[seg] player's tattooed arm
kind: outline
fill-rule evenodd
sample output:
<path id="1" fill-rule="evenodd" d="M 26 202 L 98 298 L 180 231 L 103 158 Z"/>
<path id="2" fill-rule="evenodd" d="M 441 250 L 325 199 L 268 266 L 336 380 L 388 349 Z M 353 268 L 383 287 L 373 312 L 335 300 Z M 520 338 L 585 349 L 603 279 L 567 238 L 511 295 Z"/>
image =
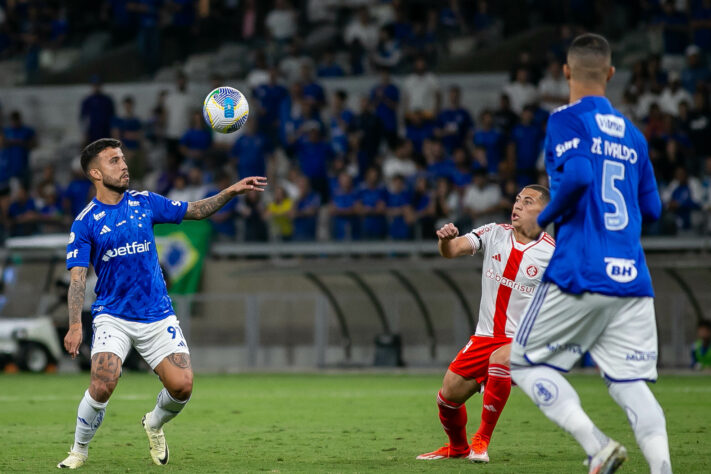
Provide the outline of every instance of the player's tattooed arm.
<path id="1" fill-rule="evenodd" d="M 81 315 L 84 303 L 86 284 L 87 267 L 73 267 L 70 271 L 70 282 L 67 300 L 68 300 L 69 328 L 64 340 L 64 346 L 68 353 L 73 357 L 77 356 L 82 340 L 82 328 Z"/>
<path id="2" fill-rule="evenodd" d="M 70 272 L 70 282 L 68 294 L 69 325 L 81 324 L 81 313 L 83 308 L 85 296 L 87 268 L 85 267 L 73 267 Z"/>
<path id="3" fill-rule="evenodd" d="M 255 191 L 262 192 L 267 184 L 267 179 L 264 177 L 249 177 L 243 179 L 229 187 L 214 196 L 197 201 L 189 202 L 188 206 L 184 219 L 193 220 L 200 220 L 209 217 L 225 205 L 230 200 L 237 195 L 245 193 L 249 191 Z"/>

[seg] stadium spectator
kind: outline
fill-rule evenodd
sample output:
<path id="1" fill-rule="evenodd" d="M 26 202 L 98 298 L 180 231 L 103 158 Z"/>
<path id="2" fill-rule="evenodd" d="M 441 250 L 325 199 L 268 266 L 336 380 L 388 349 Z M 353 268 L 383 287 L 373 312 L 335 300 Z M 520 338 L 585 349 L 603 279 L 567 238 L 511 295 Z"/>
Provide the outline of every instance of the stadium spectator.
<path id="1" fill-rule="evenodd" d="M 404 92 L 404 105 L 405 117 L 412 119 L 414 114 L 420 111 L 424 119 L 429 120 L 434 120 L 439 112 L 441 103 L 441 98 L 439 82 L 434 74 L 428 70 L 426 59 L 421 56 L 415 59 L 413 73 L 407 76 L 403 84 Z"/>
<path id="2" fill-rule="evenodd" d="M 538 92 L 541 107 L 550 112 L 559 107 L 568 103 L 569 89 L 567 81 L 563 75 L 561 63 L 556 60 L 549 61 L 548 70 L 538 85 Z"/>
<path id="3" fill-rule="evenodd" d="M 349 50 L 351 75 L 359 75 L 363 73 L 365 68 L 364 61 L 367 54 L 375 49 L 378 41 L 378 27 L 371 18 L 367 8 L 361 7 L 355 17 L 346 27 L 344 31 L 344 41 Z"/>
<path id="4" fill-rule="evenodd" d="M 238 211 L 242 219 L 244 229 L 243 233 L 245 242 L 264 242 L 268 241 L 268 229 L 267 224 L 264 219 L 264 206 L 262 200 L 262 194 L 254 191 L 245 194 L 238 204 Z"/>
<path id="5" fill-rule="evenodd" d="M 398 175 L 393 178 L 387 191 L 386 201 L 388 220 L 389 218 L 388 233 L 389 238 L 393 240 L 406 240 L 411 238 L 411 229 L 408 221 L 411 221 L 411 211 L 410 204 L 412 197 L 406 185 L 405 179 Z"/>
<path id="6" fill-rule="evenodd" d="M 35 202 L 23 184 L 18 185 L 8 211 L 10 226 L 10 235 L 14 237 L 17 236 L 27 236 L 35 234 L 39 230 L 38 225 L 40 221 L 40 216 Z"/>
<path id="7" fill-rule="evenodd" d="M 393 37 L 392 28 L 387 26 L 380 28 L 379 33 L 378 41 L 374 49 L 371 54 L 371 60 L 375 68 L 385 68 L 394 69 L 398 67 L 403 57 L 403 52 L 400 43 Z"/>
<path id="8" fill-rule="evenodd" d="M 490 110 L 483 110 L 480 116 L 479 127 L 474 131 L 473 141 L 474 145 L 484 148 L 486 152 L 486 169 L 491 174 L 497 174 L 499 165 L 502 158 L 503 138 L 502 134 L 493 127 L 493 116 Z"/>
<path id="9" fill-rule="evenodd" d="M 299 80 L 302 69 L 305 64 L 313 68 L 314 63 L 312 58 L 304 53 L 301 45 L 301 41 L 298 37 L 294 37 L 291 42 L 287 45 L 286 51 L 286 55 L 279 61 L 278 68 L 287 83 L 291 84 Z"/>
<path id="10" fill-rule="evenodd" d="M 675 117 L 679 115 L 679 104 L 684 101 L 684 102 L 691 103 L 692 99 L 691 94 L 682 87 L 680 76 L 677 72 L 674 71 L 669 74 L 669 81 L 667 85 L 663 90 L 659 98 L 659 104 L 662 111 Z"/>
<path id="11" fill-rule="evenodd" d="M 683 55 L 689 41 L 689 19 L 686 13 L 678 9 L 675 0 L 663 0 L 661 12 L 653 19 L 652 27 L 660 31 L 663 39 L 664 53 L 663 63 L 667 67 L 674 66 L 677 61 L 677 57 Z"/>
<path id="12" fill-rule="evenodd" d="M 301 174 L 296 181 L 299 192 L 298 197 L 295 204 L 292 208 L 293 229 L 293 241 L 316 241 L 317 233 L 318 214 L 321 207 L 321 199 L 320 195 L 312 190 L 308 179 Z"/>
<path id="13" fill-rule="evenodd" d="M 431 181 L 435 181 L 441 177 L 445 177 L 451 181 L 453 175 L 456 170 L 455 165 L 451 158 L 447 155 L 440 141 L 433 139 L 425 139 L 423 143 L 421 152 L 425 162 L 427 175 Z"/>
<path id="14" fill-rule="evenodd" d="M 711 0 L 702 0 L 691 2 L 691 21 L 690 23 L 692 31 L 692 43 L 696 45 L 704 51 L 711 51 Z"/>
<path id="15" fill-rule="evenodd" d="M 190 127 L 182 136 L 180 140 L 180 152 L 185 158 L 183 166 L 188 168 L 193 167 L 206 168 L 206 162 L 207 152 L 212 144 L 212 137 L 211 132 L 207 129 L 201 112 L 197 110 L 192 113 Z"/>
<path id="16" fill-rule="evenodd" d="M 435 121 L 431 119 L 428 112 L 421 110 L 415 110 L 407 116 L 405 123 L 405 137 L 412 142 L 415 152 L 419 154 L 423 153 L 423 146 L 424 142 L 434 137 L 435 129 Z"/>
<path id="17" fill-rule="evenodd" d="M 218 241 L 234 241 L 236 237 L 235 219 L 237 214 L 237 206 L 238 200 L 235 199 L 227 203 L 208 218 L 212 228 L 212 237 Z M 216 195 L 231 185 L 232 181 L 227 173 L 216 173 L 214 183 L 202 198 L 208 198 Z"/>
<path id="18" fill-rule="evenodd" d="M 162 104 L 165 110 L 165 134 L 168 152 L 179 154 L 179 142 L 185 131 L 189 129 L 190 125 L 191 113 L 195 106 L 195 99 L 189 92 L 188 88 L 187 77 L 183 72 L 177 72 L 175 88 L 167 93 Z"/>
<path id="19" fill-rule="evenodd" d="M 146 173 L 146 169 L 147 165 L 142 150 L 142 145 L 144 134 L 142 121 L 135 115 L 134 106 L 134 100 L 132 96 L 127 96 L 122 100 L 123 110 L 123 115 L 114 117 L 112 127 L 112 137 L 121 140 L 123 144 L 124 153 L 132 180 L 140 183 Z"/>
<path id="20" fill-rule="evenodd" d="M 254 62 L 246 76 L 245 81 L 250 91 L 254 91 L 260 86 L 269 82 L 270 78 L 270 69 L 267 62 L 266 53 L 261 49 L 254 52 Z"/>
<path id="21" fill-rule="evenodd" d="M 2 166 L 5 170 L 0 171 L 3 176 L 3 182 L 12 178 L 16 178 L 27 187 L 30 182 L 30 151 L 37 146 L 36 134 L 34 129 L 25 125 L 23 121 L 22 115 L 19 111 L 15 110 L 10 113 L 9 125 L 2 130 L 2 137 L 0 153 L 2 156 Z"/>
<path id="22" fill-rule="evenodd" d="M 56 233 L 66 231 L 65 221 L 61 206 L 59 189 L 55 182 L 45 184 L 39 184 L 36 189 L 37 191 L 37 198 L 35 202 L 38 214 L 38 220 L 40 233 Z"/>
<path id="23" fill-rule="evenodd" d="M 369 240 L 379 240 L 384 238 L 387 232 L 386 209 L 387 190 L 381 185 L 380 178 L 380 171 L 375 167 L 371 167 L 366 171 L 364 181 L 358 193 L 357 209 L 358 213 L 362 218 L 361 227 L 361 234 L 364 239 Z"/>
<path id="24" fill-rule="evenodd" d="M 469 155 L 466 149 L 462 147 L 458 147 L 450 154 L 453 165 L 449 172 L 451 180 L 455 187 L 460 190 L 467 186 L 471 182 L 473 166 Z"/>
<path id="25" fill-rule="evenodd" d="M 694 93 L 700 85 L 711 80 L 711 72 L 705 63 L 701 49 L 696 45 L 690 45 L 685 49 L 686 63 L 681 73 L 681 79 L 683 87 L 690 93 Z"/>
<path id="26" fill-rule="evenodd" d="M 384 178 L 388 182 L 398 174 L 407 178 L 414 176 L 417 171 L 417 167 L 413 159 L 414 149 L 411 141 L 406 139 L 399 139 L 397 145 L 392 152 L 388 154 L 383 162 L 382 170 Z"/>
<path id="27" fill-rule="evenodd" d="M 335 61 L 335 57 L 332 51 L 329 50 L 324 52 L 317 66 L 316 73 L 317 77 L 322 78 L 326 78 L 341 77 L 345 75 L 345 72 L 339 63 Z"/>
<path id="28" fill-rule="evenodd" d="M 265 26 L 271 38 L 281 45 L 285 44 L 293 38 L 297 32 L 297 12 L 288 0 L 275 0 L 274 8 L 268 13 L 265 19 Z"/>
<path id="29" fill-rule="evenodd" d="M 303 127 L 305 131 L 305 136 L 297 141 L 295 146 L 297 159 L 302 173 L 308 177 L 311 183 L 312 188 L 319 193 L 325 202 L 328 197 L 328 188 L 327 175 L 328 167 L 332 160 L 333 154 L 330 144 L 322 138 L 321 130 L 318 123 L 311 121 L 306 123 Z"/>
<path id="30" fill-rule="evenodd" d="M 678 230 L 688 230 L 692 228 L 692 213 L 701 209 L 703 194 L 703 189 L 699 179 L 694 176 L 689 176 L 687 169 L 679 164 L 674 171 L 674 178 L 662 193 L 662 200 L 667 210 L 671 211 L 675 215 Z"/>
<path id="31" fill-rule="evenodd" d="M 415 239 L 429 239 L 434 238 L 435 209 L 433 193 L 429 188 L 427 179 L 425 175 L 420 175 L 415 178 L 410 204 L 411 212 L 409 222 L 414 228 Z"/>
<path id="32" fill-rule="evenodd" d="M 504 87 L 504 91 L 508 96 L 510 100 L 511 108 L 516 114 L 521 114 L 525 106 L 533 103 L 538 100 L 538 92 L 536 88 L 530 81 L 530 76 L 529 69 L 520 66 L 516 71 L 515 80 Z"/>
<path id="33" fill-rule="evenodd" d="M 459 220 L 460 216 L 460 200 L 457 192 L 453 190 L 450 180 L 445 177 L 440 177 L 435 181 L 434 202 L 434 208 L 435 228 L 439 228 L 448 222 L 455 222 Z"/>
<path id="34" fill-rule="evenodd" d="M 329 205 L 329 212 L 331 219 L 331 229 L 332 239 L 340 241 L 345 240 L 358 240 L 360 237 L 359 217 L 357 213 L 358 192 L 354 189 L 353 180 L 348 172 L 343 171 L 338 174 L 337 180 L 338 182 L 333 192 L 332 200 Z"/>
<path id="35" fill-rule="evenodd" d="M 245 126 L 245 130 L 237 139 L 230 151 L 230 157 L 235 167 L 238 177 L 257 176 L 266 176 L 267 170 L 267 164 L 270 159 L 270 154 L 269 145 L 265 136 L 259 133 L 257 128 L 258 126 L 256 121 L 249 120 Z"/>
<path id="36" fill-rule="evenodd" d="M 283 186 L 276 186 L 273 199 L 266 207 L 265 214 L 265 219 L 269 222 L 270 226 L 272 240 L 283 241 L 290 241 L 294 231 L 292 216 L 292 211 L 294 204 L 292 200 L 287 194 Z"/>
<path id="37" fill-rule="evenodd" d="M 146 70 L 151 73 L 155 72 L 160 64 L 161 40 L 161 32 L 160 25 L 162 10 L 162 0 L 144 0 L 132 1 L 128 0 L 127 9 L 137 15 L 138 21 L 138 38 L 137 36 L 138 47 Z"/>
<path id="38" fill-rule="evenodd" d="M 253 92 L 256 99 L 256 117 L 260 132 L 275 143 L 279 133 L 280 117 L 284 113 L 285 101 L 291 104 L 291 99 L 289 96 L 289 92 L 284 86 L 279 83 L 279 73 L 277 68 L 270 68 L 268 74 L 268 81 L 256 87 Z M 299 100 L 301 96 L 301 88 L 299 88 Z"/>
<path id="39" fill-rule="evenodd" d="M 391 82 L 390 71 L 385 67 L 380 70 L 380 82 L 371 90 L 370 99 L 381 127 L 383 135 L 391 148 L 395 145 L 398 135 L 398 110 L 400 99 L 400 92 L 398 87 Z M 373 153 L 377 150 L 372 150 Z"/>
<path id="40" fill-rule="evenodd" d="M 345 90 L 339 89 L 332 94 L 331 106 L 329 123 L 331 143 L 333 150 L 337 156 L 343 156 L 347 154 L 349 146 L 348 135 L 352 128 L 355 117 L 354 113 L 347 107 L 348 94 Z"/>
<path id="41" fill-rule="evenodd" d="M 711 323 L 707 320 L 701 320 L 697 326 L 697 339 L 692 346 L 691 353 L 692 368 L 699 370 L 706 370 L 711 369 Z"/>
<path id="42" fill-rule="evenodd" d="M 91 182 L 82 171 L 79 159 L 72 161 L 71 170 L 72 173 L 70 181 L 67 186 L 62 197 L 64 213 L 68 215 L 73 219 L 79 214 L 93 196 L 94 190 Z"/>
<path id="43" fill-rule="evenodd" d="M 493 221 L 501 217 L 500 208 L 502 197 L 500 187 L 496 184 L 489 181 L 486 172 L 482 169 L 474 171 L 472 182 L 465 190 L 462 200 L 462 207 L 464 215 L 469 219 L 465 227 L 471 227 L 475 228 Z"/>
<path id="44" fill-rule="evenodd" d="M 689 113 L 689 119 L 688 123 L 689 135 L 695 151 L 697 155 L 703 156 L 707 156 L 711 155 L 711 111 L 706 94 L 698 90 L 693 97 L 693 105 Z"/>
<path id="45" fill-rule="evenodd" d="M 507 137 L 509 136 L 514 126 L 518 123 L 519 117 L 517 113 L 512 110 L 509 96 L 505 93 L 501 93 L 499 96 L 499 107 L 493 111 L 493 127 Z"/>
<path id="46" fill-rule="evenodd" d="M 82 101 L 80 111 L 80 119 L 84 133 L 84 139 L 87 144 L 99 139 L 111 136 L 111 129 L 112 121 L 115 115 L 115 109 L 113 99 L 102 92 L 102 85 L 100 77 L 94 74 L 90 81 L 93 92 Z"/>
<path id="47" fill-rule="evenodd" d="M 135 35 L 134 13 L 128 10 L 128 0 L 103 0 L 102 5 L 101 18 L 109 22 L 111 31 L 112 44 L 117 45 L 123 44 L 133 38 Z"/>
<path id="48" fill-rule="evenodd" d="M 458 147 L 464 146 L 467 139 L 473 128 L 473 121 L 467 109 L 462 106 L 461 101 L 461 90 L 458 85 L 454 85 L 449 88 L 448 95 L 449 107 L 443 109 L 437 117 L 435 135 L 441 140 L 446 152 L 451 154 Z"/>
<path id="49" fill-rule="evenodd" d="M 368 95 L 363 95 L 360 99 L 360 107 L 354 121 L 354 132 L 349 135 L 349 143 L 358 144 L 359 152 L 365 159 L 369 163 L 373 161 L 378 154 L 384 132 L 384 128 L 380 119 L 377 114 L 375 105 Z M 362 167 L 363 171 L 367 166 Z"/>
<path id="50" fill-rule="evenodd" d="M 523 187 L 536 182 L 537 178 L 536 164 L 540 155 L 544 138 L 542 130 L 533 122 L 534 116 L 534 107 L 530 105 L 525 107 L 521 115 L 521 121 L 512 131 L 511 138 L 516 148 L 516 173 L 519 186 Z"/>
<path id="51" fill-rule="evenodd" d="M 319 110 L 325 105 L 326 99 L 325 91 L 322 85 L 316 81 L 313 75 L 313 68 L 311 64 L 302 64 L 300 76 L 300 81 L 302 85 L 302 92 L 303 98 L 307 103 L 309 105 L 315 105 Z"/>

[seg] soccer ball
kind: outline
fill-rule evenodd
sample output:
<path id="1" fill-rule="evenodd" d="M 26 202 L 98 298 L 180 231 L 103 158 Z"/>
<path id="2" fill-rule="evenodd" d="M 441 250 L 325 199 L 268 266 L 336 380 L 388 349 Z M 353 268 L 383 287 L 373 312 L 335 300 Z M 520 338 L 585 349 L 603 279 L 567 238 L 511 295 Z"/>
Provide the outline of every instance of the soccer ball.
<path id="1" fill-rule="evenodd" d="M 230 133 L 239 130 L 247 121 L 249 114 L 249 106 L 245 97 L 241 92 L 234 88 L 225 86 L 217 88 L 210 92 L 204 100 L 203 109 L 203 114 L 205 122 L 214 130 L 220 133 Z"/>

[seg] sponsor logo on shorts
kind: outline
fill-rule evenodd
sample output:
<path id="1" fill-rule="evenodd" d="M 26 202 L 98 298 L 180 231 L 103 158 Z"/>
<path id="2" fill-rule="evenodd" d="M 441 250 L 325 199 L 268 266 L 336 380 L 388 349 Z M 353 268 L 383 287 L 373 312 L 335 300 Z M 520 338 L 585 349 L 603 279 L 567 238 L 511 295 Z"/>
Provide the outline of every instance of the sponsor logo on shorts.
<path id="1" fill-rule="evenodd" d="M 622 118 L 612 114 L 596 114 L 595 118 L 599 129 L 604 133 L 611 136 L 621 138 L 625 137 L 625 122 Z"/>
<path id="2" fill-rule="evenodd" d="M 557 385 L 548 379 L 540 378 L 533 383 L 533 390 L 534 402 L 539 406 L 550 406 L 557 400 L 559 391 Z"/>
<path id="3" fill-rule="evenodd" d="M 502 285 L 518 291 L 524 294 L 530 294 L 532 295 L 535 290 L 535 286 L 524 285 L 518 282 L 514 281 L 499 274 L 490 268 L 486 273 L 486 277 L 497 282 Z"/>
<path id="4" fill-rule="evenodd" d="M 657 361 L 657 351 L 634 351 L 626 355 L 626 361 Z"/>
<path id="5" fill-rule="evenodd" d="M 560 157 L 566 152 L 572 149 L 577 149 L 580 142 L 580 138 L 574 138 L 574 139 L 566 141 L 562 143 L 555 146 L 556 156 Z"/>
<path id="6" fill-rule="evenodd" d="M 609 277 L 616 282 L 627 283 L 636 279 L 638 273 L 635 264 L 635 260 L 619 258 L 608 257 L 604 259 L 606 265 L 606 272 Z"/>
<path id="7" fill-rule="evenodd" d="M 531 278 L 534 278 L 538 273 L 538 268 L 534 265 L 529 265 L 526 270 L 526 274 Z"/>
<path id="8" fill-rule="evenodd" d="M 120 256 L 130 255 L 147 252 L 150 250 L 150 246 L 151 242 L 147 241 L 140 243 L 135 241 L 131 243 L 126 243 L 125 245 L 111 249 L 106 251 L 102 258 L 103 261 L 106 262 L 115 257 Z"/>
<path id="9" fill-rule="evenodd" d="M 569 352 L 580 355 L 583 353 L 582 349 L 580 345 L 576 343 L 568 343 L 560 344 L 556 343 L 552 344 L 549 343 L 545 345 L 549 351 L 555 353 L 565 352 Z"/>

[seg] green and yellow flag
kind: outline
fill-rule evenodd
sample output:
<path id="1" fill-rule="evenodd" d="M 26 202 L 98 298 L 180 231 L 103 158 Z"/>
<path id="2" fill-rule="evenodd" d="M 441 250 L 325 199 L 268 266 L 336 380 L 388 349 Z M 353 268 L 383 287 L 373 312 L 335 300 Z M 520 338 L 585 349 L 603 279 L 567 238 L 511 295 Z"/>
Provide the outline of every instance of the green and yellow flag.
<path id="1" fill-rule="evenodd" d="M 192 294 L 197 292 L 200 283 L 203 261 L 209 247 L 211 232 L 211 224 L 207 221 L 185 221 L 178 225 L 172 224 L 161 224 L 154 227 L 157 249 L 160 261 L 166 272 L 169 279 L 169 292 L 173 294 Z"/>

